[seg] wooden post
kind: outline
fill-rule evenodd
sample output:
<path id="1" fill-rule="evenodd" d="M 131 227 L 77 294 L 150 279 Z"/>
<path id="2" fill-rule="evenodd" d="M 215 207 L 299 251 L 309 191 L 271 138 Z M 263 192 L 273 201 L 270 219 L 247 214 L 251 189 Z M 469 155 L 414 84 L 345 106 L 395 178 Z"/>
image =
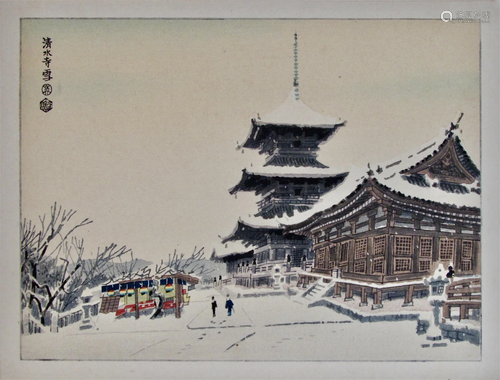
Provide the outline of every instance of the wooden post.
<path id="1" fill-rule="evenodd" d="M 450 319 L 450 306 L 446 303 L 444 303 L 442 311 L 443 315 L 441 316 L 446 319 Z"/>
<path id="2" fill-rule="evenodd" d="M 372 309 L 382 308 L 383 307 L 382 302 L 382 290 L 380 289 L 375 289 L 373 294 L 374 298 Z"/>
<path id="3" fill-rule="evenodd" d="M 468 319 L 468 309 L 467 305 L 461 304 L 460 307 L 460 317 L 459 321 L 463 319 Z"/>
<path id="4" fill-rule="evenodd" d="M 334 294 L 333 296 L 334 298 L 341 297 L 341 283 L 337 282 L 336 282 L 334 286 Z"/>
<path id="5" fill-rule="evenodd" d="M 352 289 L 351 284 L 347 283 L 346 286 L 345 298 L 343 299 L 346 301 L 352 300 L 353 298 Z"/>
<path id="6" fill-rule="evenodd" d="M 135 287 L 134 289 L 135 303 L 135 318 L 138 319 L 139 319 L 139 310 L 138 293 L 139 289 Z"/>
<path id="7" fill-rule="evenodd" d="M 182 280 L 176 278 L 177 283 L 175 285 L 175 317 L 177 318 L 181 318 L 181 314 L 180 305 L 182 298 Z"/>
<path id="8" fill-rule="evenodd" d="M 360 306 L 367 306 L 367 296 L 366 287 L 362 286 L 361 289 L 361 301 L 359 305 Z"/>
<path id="9" fill-rule="evenodd" d="M 406 287 L 405 296 L 405 300 L 403 305 L 401 306 L 413 306 L 413 297 L 414 285 L 410 285 Z"/>

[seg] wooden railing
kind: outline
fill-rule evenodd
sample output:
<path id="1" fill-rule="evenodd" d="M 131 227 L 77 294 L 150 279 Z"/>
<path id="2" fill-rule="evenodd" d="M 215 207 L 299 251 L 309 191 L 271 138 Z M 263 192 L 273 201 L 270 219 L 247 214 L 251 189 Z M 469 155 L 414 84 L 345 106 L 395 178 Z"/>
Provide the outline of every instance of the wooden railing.
<path id="1" fill-rule="evenodd" d="M 470 279 L 466 279 L 454 281 L 451 285 L 449 285 L 446 291 L 447 295 L 447 300 L 443 306 L 443 318 L 447 318 L 451 319 L 451 307 L 460 307 L 459 320 L 464 319 L 468 319 L 469 309 L 481 309 L 481 278 L 472 278 Z"/>
<path id="2" fill-rule="evenodd" d="M 314 268 L 312 268 L 312 273 L 325 274 L 323 275 L 331 276 L 332 274 L 332 269 Z"/>

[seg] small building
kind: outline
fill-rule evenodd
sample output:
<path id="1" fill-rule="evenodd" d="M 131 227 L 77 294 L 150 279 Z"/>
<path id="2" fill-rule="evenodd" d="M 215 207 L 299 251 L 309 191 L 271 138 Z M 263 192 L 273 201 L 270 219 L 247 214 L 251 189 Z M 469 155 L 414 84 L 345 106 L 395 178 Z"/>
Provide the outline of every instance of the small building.
<path id="1" fill-rule="evenodd" d="M 155 303 L 152 296 L 155 284 L 153 278 L 136 279 L 121 281 L 114 284 L 105 285 L 101 287 L 102 297 L 101 308 L 100 312 L 103 313 L 115 312 L 117 317 L 131 313 L 135 313 L 137 319 L 140 311 L 154 309 Z"/>
<path id="2" fill-rule="evenodd" d="M 190 297 L 185 287 L 189 284 L 198 284 L 200 279 L 180 272 L 164 275 L 159 278 L 159 285 L 157 293 L 163 295 L 164 297 L 162 308 L 163 310 L 174 309 L 177 318 L 180 318 L 181 314 L 181 309 L 183 305 L 187 305 L 190 301 Z"/>
<path id="3" fill-rule="evenodd" d="M 172 274 L 164 275 L 159 278 L 152 277 L 128 280 L 121 281 L 117 283 L 104 285 L 101 288 L 102 297 L 100 313 L 115 313 L 117 317 L 133 313 L 138 317 L 141 311 L 156 309 L 155 297 L 163 298 L 162 310 L 169 309 L 179 309 L 184 304 L 189 304 L 189 295 L 182 285 L 193 284 L 197 284 L 199 280 L 195 277 L 178 272 Z"/>

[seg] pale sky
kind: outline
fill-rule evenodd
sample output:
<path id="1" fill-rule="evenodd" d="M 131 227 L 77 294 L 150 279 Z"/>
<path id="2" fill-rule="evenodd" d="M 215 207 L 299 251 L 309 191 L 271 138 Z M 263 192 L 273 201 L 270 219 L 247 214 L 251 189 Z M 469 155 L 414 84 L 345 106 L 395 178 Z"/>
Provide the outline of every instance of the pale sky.
<path id="1" fill-rule="evenodd" d="M 292 87 L 294 32 L 298 33 L 300 94 L 303 102 L 315 111 L 347 120 L 347 124 L 320 149 L 319 160 L 340 172 L 348 170 L 352 164 L 361 166 L 386 161 L 432 139 L 462 111 L 462 139 L 469 154 L 479 168 L 479 24 L 445 23 L 441 21 L 257 20 L 22 20 L 21 129 L 22 216 L 34 220 L 56 201 L 65 207 L 75 209 L 80 219 L 89 218 L 95 222 L 79 232 L 89 252 L 112 242 L 132 248 L 136 257 L 158 262 L 176 249 L 189 254 L 196 247 L 205 247 L 208 255 L 219 242 L 218 235 L 225 236 L 231 232 L 239 217 L 253 211 L 255 196 L 230 196 L 227 190 L 239 182 L 242 168 L 262 163 L 263 157 L 245 149 L 244 153 L 234 149 L 249 133 L 251 118 L 271 112 L 283 103 Z M 43 62 L 42 36 L 52 38 L 52 79 L 54 109 L 46 114 L 40 111 Z"/>

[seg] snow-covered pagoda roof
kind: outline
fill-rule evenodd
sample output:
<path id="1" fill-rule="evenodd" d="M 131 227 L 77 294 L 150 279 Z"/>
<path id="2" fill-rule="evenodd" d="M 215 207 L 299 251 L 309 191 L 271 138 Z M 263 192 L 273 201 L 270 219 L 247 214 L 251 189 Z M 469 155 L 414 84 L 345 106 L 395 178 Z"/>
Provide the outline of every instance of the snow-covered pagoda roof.
<path id="1" fill-rule="evenodd" d="M 306 127 L 313 127 L 331 128 L 342 125 L 346 122 L 339 118 L 324 115 L 314 111 L 301 101 L 302 100 L 296 96 L 293 88 L 283 104 L 273 111 L 263 116 L 255 121 L 257 125 L 292 125 Z"/>
<path id="2" fill-rule="evenodd" d="M 270 185 L 274 182 L 286 180 L 287 182 L 301 184 L 305 182 L 309 184 L 313 184 L 321 182 L 325 182 L 325 186 L 334 186 L 341 182 L 348 174 L 347 172 L 334 174 L 317 170 L 312 170 L 308 168 L 310 170 L 297 170 L 292 172 L 286 173 L 281 170 L 277 170 L 275 174 L 270 171 L 258 173 L 250 172 L 245 169 L 243 169 L 241 178 L 239 183 L 229 190 L 230 194 L 234 194 L 239 191 L 255 191 L 257 195 L 261 193 Z"/>
<path id="3" fill-rule="evenodd" d="M 320 114 L 314 111 L 303 103 L 301 99 L 296 97 L 293 89 L 283 104 L 275 110 L 270 113 L 252 120 L 252 127 L 248 136 L 240 147 L 243 147 L 255 149 L 261 147 L 271 134 L 281 134 L 299 132 L 304 129 L 308 129 L 308 133 L 315 134 L 317 139 L 318 143 L 326 142 L 338 128 L 345 125 L 346 122 L 337 117 L 332 117 Z"/>

